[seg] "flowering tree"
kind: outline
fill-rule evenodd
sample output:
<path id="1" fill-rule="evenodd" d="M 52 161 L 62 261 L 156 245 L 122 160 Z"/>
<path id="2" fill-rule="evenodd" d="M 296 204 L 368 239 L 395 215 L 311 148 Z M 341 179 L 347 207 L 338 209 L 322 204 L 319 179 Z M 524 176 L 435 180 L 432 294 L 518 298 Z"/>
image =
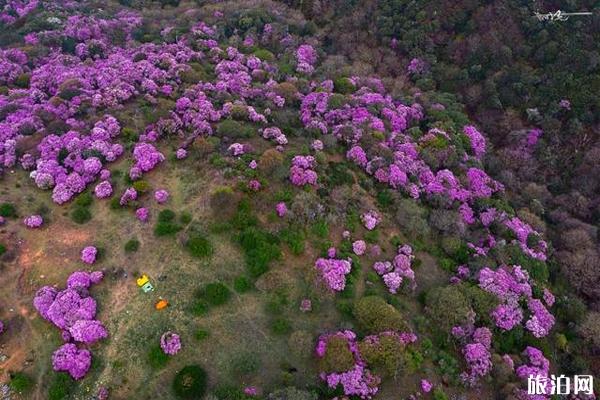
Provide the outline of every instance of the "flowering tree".
<path id="1" fill-rule="evenodd" d="M 92 272 L 76 271 L 68 277 L 66 289 L 60 290 L 54 287 L 44 286 L 37 291 L 33 302 L 34 306 L 41 316 L 62 330 L 63 341 L 67 342 L 54 352 L 52 360 L 54 370 L 67 372 L 75 379 L 81 379 L 87 372 L 91 364 L 91 353 L 87 350 L 78 348 L 75 342 L 90 344 L 107 337 L 108 332 L 101 322 L 94 319 L 96 314 L 96 302 L 89 294 L 88 288 L 101 281 L 103 274 L 98 271 Z"/>

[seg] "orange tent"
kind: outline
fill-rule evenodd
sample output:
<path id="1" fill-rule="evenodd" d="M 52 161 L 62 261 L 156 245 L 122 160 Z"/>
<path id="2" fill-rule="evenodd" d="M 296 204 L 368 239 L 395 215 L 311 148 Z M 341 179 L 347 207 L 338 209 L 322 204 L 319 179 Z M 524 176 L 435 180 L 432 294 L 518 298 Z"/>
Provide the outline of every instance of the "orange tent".
<path id="1" fill-rule="evenodd" d="M 155 305 L 156 310 L 161 310 L 167 307 L 168 305 L 168 301 L 164 299 L 160 299 Z"/>

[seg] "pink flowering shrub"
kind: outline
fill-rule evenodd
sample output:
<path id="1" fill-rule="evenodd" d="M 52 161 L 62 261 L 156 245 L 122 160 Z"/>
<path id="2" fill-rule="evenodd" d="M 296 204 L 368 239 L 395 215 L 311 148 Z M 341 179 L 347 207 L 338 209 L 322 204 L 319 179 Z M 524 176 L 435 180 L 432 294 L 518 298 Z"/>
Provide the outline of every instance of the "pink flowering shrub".
<path id="1" fill-rule="evenodd" d="M 317 54 L 314 48 L 310 45 L 305 44 L 298 47 L 296 54 L 297 66 L 296 70 L 302 73 L 311 74 L 314 70 L 314 65 L 317 60 Z"/>
<path id="2" fill-rule="evenodd" d="M 463 128 L 463 133 L 470 139 L 471 149 L 475 157 L 479 159 L 485 154 L 486 148 L 486 141 L 482 134 L 473 126 L 469 125 Z"/>
<path id="3" fill-rule="evenodd" d="M 331 290 L 336 291 L 343 291 L 346 283 L 346 275 L 350 273 L 352 264 L 350 259 L 346 260 L 336 259 L 332 257 L 327 259 L 323 258 L 316 259 L 315 267 L 324 281 Z"/>
<path id="4" fill-rule="evenodd" d="M 522 301 L 526 302 L 530 317 L 525 323 L 525 327 L 537 338 L 546 337 L 556 321 L 540 300 L 533 297 L 529 274 L 519 266 L 503 266 L 494 271 L 486 267 L 479 272 L 479 285 L 483 290 L 496 295 L 501 302 L 491 313 L 492 318 L 498 327 L 504 330 L 510 330 L 523 322 L 525 312 L 520 305 Z M 553 305 L 553 296 L 546 288 L 543 295 Z"/>
<path id="5" fill-rule="evenodd" d="M 168 331 L 161 336 L 160 343 L 161 348 L 165 354 L 174 355 L 178 353 L 181 348 L 181 343 L 179 335 L 175 333 Z"/>
<path id="6" fill-rule="evenodd" d="M 81 255 L 81 259 L 84 263 L 88 264 L 92 264 L 96 261 L 96 257 L 98 252 L 95 246 L 87 246 L 82 250 Z"/>
<path id="7" fill-rule="evenodd" d="M 277 215 L 281 218 L 285 216 L 287 214 L 288 210 L 286 205 L 285 202 L 278 202 L 276 206 L 276 211 Z"/>
<path id="8" fill-rule="evenodd" d="M 392 294 L 396 294 L 405 278 L 411 281 L 414 289 L 415 281 L 415 277 L 414 272 L 411 267 L 412 261 L 415 257 L 412 253 L 412 248 L 408 245 L 403 245 L 398 247 L 397 254 L 392 262 L 388 261 L 378 261 L 374 263 L 373 268 L 383 279 L 384 283 Z"/>
<path id="9" fill-rule="evenodd" d="M 33 229 L 41 227 L 43 223 L 43 218 L 39 215 L 33 215 L 24 219 L 23 224 L 29 228 Z"/>
<path id="10" fill-rule="evenodd" d="M 136 190 L 132 187 L 128 188 L 127 188 L 123 194 L 120 199 L 120 206 L 124 206 L 131 202 L 136 200 L 138 195 Z"/>
<path id="11" fill-rule="evenodd" d="M 326 355 L 327 343 L 332 337 L 340 337 L 345 339 L 354 359 L 354 367 L 344 372 L 322 372 L 320 376 L 327 384 L 331 388 L 335 388 L 339 385 L 341 385 L 346 396 L 357 396 L 363 399 L 371 399 L 378 391 L 378 386 L 381 380 L 378 376 L 375 375 L 367 368 L 366 363 L 361 356 L 355 333 L 347 330 L 327 335 L 321 335 L 318 340 L 316 350 L 317 357 L 321 358 Z"/>
<path id="12" fill-rule="evenodd" d="M 136 209 L 136 217 L 139 221 L 143 222 L 147 222 L 149 217 L 149 211 L 147 208 L 143 207 Z"/>
<path id="13" fill-rule="evenodd" d="M 303 186 L 307 184 L 313 185 L 317 185 L 317 174 L 314 170 L 316 163 L 314 157 L 310 156 L 306 156 L 296 155 L 292 160 L 292 164 L 290 168 L 290 180 L 294 185 L 299 186 Z"/>
<path id="14" fill-rule="evenodd" d="M 156 190 L 154 194 L 154 197 L 157 203 L 162 204 L 166 203 L 168 201 L 169 197 L 169 192 L 163 189 L 159 189 L 161 190 Z"/>
<path id="15" fill-rule="evenodd" d="M 262 135 L 264 139 L 272 140 L 279 145 L 284 145 L 288 143 L 288 139 L 287 138 L 278 127 L 268 127 L 270 128 L 266 128 L 262 131 Z"/>
<path id="16" fill-rule="evenodd" d="M 248 182 L 248 187 L 251 191 L 255 191 L 255 192 L 260 190 L 262 185 L 261 184 L 258 180 L 254 179 L 253 179 Z"/>
<path id="17" fill-rule="evenodd" d="M 113 191 L 112 185 L 107 181 L 103 181 L 97 185 L 96 186 L 94 190 L 94 192 L 97 198 L 102 199 L 110 197 L 112 195 Z"/>
<path id="18" fill-rule="evenodd" d="M 160 163 L 165 160 L 164 155 L 157 150 L 152 144 L 146 143 L 139 143 L 134 147 L 133 156 L 135 162 L 129 173 L 131 179 L 137 179 L 141 178 L 142 173 L 151 171 L 153 169 Z"/>
<path id="19" fill-rule="evenodd" d="M 67 288 L 59 291 L 56 287 L 44 286 L 38 290 L 33 301 L 34 306 L 41 316 L 63 331 L 63 338 L 66 343 L 53 353 L 53 370 L 67 372 L 75 379 L 81 379 L 87 372 L 91 364 L 91 353 L 87 350 L 78 348 L 74 342 L 89 344 L 107 337 L 108 333 L 102 323 L 94 319 L 96 314 L 96 301 L 90 296 L 88 288 L 101 281 L 103 275 L 100 271 L 90 273 L 82 271 L 77 271 L 70 275 L 67 281 Z"/>
<path id="20" fill-rule="evenodd" d="M 358 240 L 354 242 L 353 241 L 352 247 L 355 254 L 360 256 L 365 254 L 365 253 L 367 246 L 365 241 L 363 240 Z"/>
<path id="21" fill-rule="evenodd" d="M 74 379 L 79 380 L 85 376 L 91 365 L 91 353 L 85 349 L 78 349 L 76 345 L 72 343 L 66 343 L 54 352 L 52 356 L 52 363 L 54 371 L 61 371 L 68 372 Z"/>
<path id="22" fill-rule="evenodd" d="M 186 149 L 182 148 L 178 148 L 176 152 L 176 158 L 179 160 L 184 159 L 186 158 L 188 154 Z"/>
<path id="23" fill-rule="evenodd" d="M 233 143 L 233 144 L 229 146 L 228 151 L 234 156 L 240 156 L 244 154 L 245 154 L 244 146 L 242 144 L 238 143 Z"/>
<path id="24" fill-rule="evenodd" d="M 373 230 L 378 225 L 380 221 L 380 217 L 378 213 L 376 211 L 372 210 L 362 215 L 361 216 L 361 220 L 363 223 L 364 227 L 368 230 Z"/>

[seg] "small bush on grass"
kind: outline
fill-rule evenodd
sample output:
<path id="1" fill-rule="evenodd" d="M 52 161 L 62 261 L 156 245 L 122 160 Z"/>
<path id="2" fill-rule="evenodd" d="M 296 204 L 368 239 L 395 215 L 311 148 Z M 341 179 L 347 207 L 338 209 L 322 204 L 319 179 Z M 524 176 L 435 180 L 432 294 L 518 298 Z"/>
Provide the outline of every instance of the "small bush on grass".
<path id="1" fill-rule="evenodd" d="M 247 277 L 243 276 L 238 276 L 234 281 L 234 290 L 239 293 L 243 293 L 247 292 L 252 289 L 252 282 Z"/>
<path id="2" fill-rule="evenodd" d="M 305 237 L 304 233 L 299 229 L 286 228 L 279 232 L 279 234 L 282 239 L 289 247 L 291 252 L 295 255 L 299 255 L 303 253 L 305 249 L 304 241 Z"/>
<path id="3" fill-rule="evenodd" d="M 1 243 L 0 244 L 0 256 L 1 256 L 6 253 L 7 249 L 6 246 Z"/>
<path id="4" fill-rule="evenodd" d="M 190 223 L 192 221 L 193 217 L 191 213 L 187 212 L 183 212 L 180 214 L 179 221 L 180 223 L 184 225 L 186 225 Z"/>
<path id="5" fill-rule="evenodd" d="M 194 315 L 199 316 L 203 316 L 207 314 L 209 310 L 209 306 L 207 302 L 201 299 L 196 299 L 191 308 L 191 311 Z"/>
<path id="6" fill-rule="evenodd" d="M 250 397 L 245 394 L 242 389 L 234 386 L 221 386 L 215 389 L 214 394 L 219 400 L 248 400 Z"/>
<path id="7" fill-rule="evenodd" d="M 209 331 L 203 329 L 199 329 L 195 332 L 194 336 L 196 340 L 201 341 L 202 341 L 208 338 L 210 335 Z"/>
<path id="8" fill-rule="evenodd" d="M 197 233 L 195 233 L 186 241 L 184 246 L 191 255 L 196 258 L 205 258 L 209 257 L 214 253 L 214 249 L 210 241 L 203 236 Z"/>
<path id="9" fill-rule="evenodd" d="M 164 209 L 159 212 L 158 219 L 159 222 L 171 222 L 175 219 L 176 215 L 175 212 L 169 209 Z"/>
<path id="10" fill-rule="evenodd" d="M 65 373 L 57 373 L 53 379 L 48 389 L 48 400 L 60 400 L 67 399 L 71 393 L 74 387 L 74 381 Z"/>
<path id="11" fill-rule="evenodd" d="M 279 335 L 285 335 L 291 333 L 292 329 L 292 327 L 290 323 L 287 319 L 283 318 L 277 318 L 272 321 L 271 326 L 271 330 L 274 334 Z"/>
<path id="12" fill-rule="evenodd" d="M 16 372 L 10 374 L 10 380 L 9 385 L 12 391 L 21 394 L 28 392 L 34 386 L 34 382 L 32 378 L 26 374 L 22 372 Z"/>
<path id="13" fill-rule="evenodd" d="M 200 291 L 200 297 L 206 301 L 209 305 L 215 306 L 224 304 L 231 298 L 231 291 L 223 283 L 217 282 L 206 284 L 206 286 Z"/>
<path id="14" fill-rule="evenodd" d="M 124 247 L 125 252 L 128 253 L 136 252 L 139 249 L 140 243 L 137 239 L 132 239 L 128 241 L 127 241 Z"/>
<path id="15" fill-rule="evenodd" d="M 14 218 L 18 216 L 17 211 L 15 206 L 11 203 L 9 203 L 5 202 L 5 203 L 0 204 L 0 216 L 7 218 Z"/>
<path id="16" fill-rule="evenodd" d="M 176 374 L 172 386 L 177 397 L 184 399 L 198 399 L 202 398 L 206 390 L 207 382 L 207 374 L 201 366 L 197 365 L 188 365 Z"/>
<path id="17" fill-rule="evenodd" d="M 158 216 L 158 221 L 155 226 L 154 232 L 156 236 L 164 236 L 173 235 L 180 231 L 182 227 L 174 221 L 176 214 L 172 210 L 166 209 L 160 212 Z"/>
<path id="18" fill-rule="evenodd" d="M 81 207 L 88 207 L 92 204 L 93 200 L 93 195 L 89 192 L 87 191 L 80 194 L 75 198 L 74 203 L 76 206 Z"/>
<path id="19" fill-rule="evenodd" d="M 249 272 L 252 277 L 258 277 L 266 272 L 268 269 L 270 262 L 281 258 L 281 251 L 278 245 L 279 241 L 277 237 L 272 234 L 253 227 L 246 229 L 238 235 L 238 240 L 244 252 L 247 267 Z"/>
<path id="20" fill-rule="evenodd" d="M 75 223 L 80 224 L 84 224 L 91 220 L 92 218 L 92 214 L 88 208 L 84 207 L 76 207 L 71 213 L 71 218 Z"/>
<path id="21" fill-rule="evenodd" d="M 400 312 L 390 304 L 387 303 L 383 298 L 376 296 L 367 296 L 360 299 L 356 304 L 354 310 L 354 314 L 359 324 L 365 328 L 368 332 L 373 333 L 390 330 L 404 330 L 406 327 L 406 323 Z"/>
<path id="22" fill-rule="evenodd" d="M 148 362 L 152 369 L 161 369 L 165 367 L 169 359 L 169 355 L 165 354 L 159 345 L 155 345 L 149 350 L 148 357 Z"/>

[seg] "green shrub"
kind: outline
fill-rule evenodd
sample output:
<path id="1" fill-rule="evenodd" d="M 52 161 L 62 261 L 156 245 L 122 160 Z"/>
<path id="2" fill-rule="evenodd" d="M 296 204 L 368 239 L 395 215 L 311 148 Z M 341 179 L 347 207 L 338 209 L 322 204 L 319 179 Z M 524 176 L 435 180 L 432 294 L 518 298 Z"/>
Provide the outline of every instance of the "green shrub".
<path id="1" fill-rule="evenodd" d="M 348 78 L 344 77 L 341 77 L 334 80 L 334 87 L 336 92 L 343 94 L 349 94 L 354 92 L 355 91 L 355 87 L 353 83 Z"/>
<path id="2" fill-rule="evenodd" d="M 150 184 L 147 181 L 143 180 L 138 180 L 134 182 L 133 181 L 132 187 L 139 193 L 144 193 L 148 192 L 151 188 Z"/>
<path id="3" fill-rule="evenodd" d="M 14 373 L 10 373 L 10 379 L 9 386 L 11 390 L 20 394 L 28 392 L 34 386 L 34 382 L 32 378 L 23 372 L 16 372 Z"/>
<path id="4" fill-rule="evenodd" d="M 263 61 L 269 61 L 267 62 L 273 61 L 275 57 L 273 53 L 266 49 L 258 49 L 253 52 L 254 56 L 255 56 Z"/>
<path id="5" fill-rule="evenodd" d="M 16 78 L 14 82 L 15 86 L 19 87 L 20 88 L 28 88 L 30 83 L 31 75 L 29 74 L 24 73 L 22 74 L 21 74 Z"/>
<path id="6" fill-rule="evenodd" d="M 210 335 L 209 331 L 201 329 L 200 329 L 195 332 L 194 336 L 196 340 L 201 341 L 207 339 Z"/>
<path id="7" fill-rule="evenodd" d="M 370 333 L 378 333 L 383 331 L 392 330 L 403 331 L 406 327 L 406 323 L 400 312 L 390 304 L 387 303 L 383 298 L 376 296 L 365 296 L 356 303 L 354 310 L 354 314 L 359 324 Z"/>
<path id="8" fill-rule="evenodd" d="M 60 400 L 67 399 L 70 395 L 74 387 L 74 381 L 65 373 L 56 373 L 48 389 L 48 400 Z"/>
<path id="9" fill-rule="evenodd" d="M 148 355 L 148 363 L 152 369 L 161 369 L 165 367 L 169 359 L 169 355 L 165 354 L 159 345 L 155 345 L 150 348 Z"/>
<path id="10" fill-rule="evenodd" d="M 198 365 L 188 365 L 176 374 L 173 383 L 173 390 L 177 397 L 184 399 L 198 399 L 202 398 L 206 390 L 207 380 L 206 372 Z"/>
<path id="11" fill-rule="evenodd" d="M 448 397 L 445 393 L 442 388 L 438 387 L 436 387 L 433 392 L 433 399 L 436 400 L 448 400 Z"/>
<path id="12" fill-rule="evenodd" d="M 224 120 L 218 124 L 216 132 L 219 137 L 223 137 L 226 136 L 232 138 L 249 138 L 252 134 L 252 128 L 244 125 L 237 121 L 233 120 Z"/>
<path id="13" fill-rule="evenodd" d="M 117 210 L 121 210 L 122 208 L 122 206 L 120 204 L 120 198 L 118 197 L 113 197 L 110 201 L 109 205 L 110 209 L 115 211 Z"/>
<path id="14" fill-rule="evenodd" d="M 454 326 L 461 325 L 465 322 L 467 314 L 471 308 L 468 298 L 462 292 L 460 288 L 454 285 L 433 289 L 426 297 L 427 310 L 431 316 L 433 324 L 443 330 L 448 331 Z"/>
<path id="15" fill-rule="evenodd" d="M 249 227 L 239 234 L 237 238 L 239 243 L 244 251 L 246 263 L 249 272 L 252 277 L 258 277 L 267 271 L 269 266 L 270 262 L 281 258 L 281 251 L 278 245 L 280 240 L 274 235 L 254 227 Z"/>
<path id="16" fill-rule="evenodd" d="M 184 245 L 186 249 L 193 257 L 198 258 L 206 258 L 212 256 L 214 250 L 212 245 L 209 240 L 197 233 L 189 238 Z"/>
<path id="17" fill-rule="evenodd" d="M 0 244 L 0 256 L 1 256 L 6 253 L 7 249 L 5 245 L 1 243 Z"/>
<path id="18" fill-rule="evenodd" d="M 203 316 L 207 314 L 209 310 L 209 306 L 207 302 L 201 299 L 196 299 L 193 304 L 191 308 L 191 312 L 195 315 L 198 316 Z"/>
<path id="19" fill-rule="evenodd" d="M 125 252 L 128 253 L 135 252 L 139 249 L 140 243 L 137 239 L 131 239 L 125 243 L 124 248 Z"/>
<path id="20" fill-rule="evenodd" d="M 182 228 L 181 226 L 175 223 L 169 222 L 158 222 L 155 226 L 154 232 L 157 237 L 173 235 L 180 231 Z"/>
<path id="21" fill-rule="evenodd" d="M 250 400 L 250 397 L 245 394 L 241 388 L 234 386 L 227 385 L 218 387 L 214 390 L 214 394 L 218 400 Z"/>
<path id="22" fill-rule="evenodd" d="M 304 239 L 305 239 L 304 234 L 301 230 L 288 228 L 278 232 L 283 242 L 287 243 L 293 255 L 299 255 L 303 253 L 305 248 Z"/>
<path id="23" fill-rule="evenodd" d="M 270 315 L 281 315 L 284 311 L 286 307 L 289 303 L 287 295 L 284 291 L 278 291 L 271 295 L 268 300 L 265 304 L 265 311 Z"/>
<path id="24" fill-rule="evenodd" d="M 363 341 L 359 343 L 359 348 L 361 354 L 369 365 L 376 373 L 387 376 L 394 376 L 403 364 L 405 357 L 404 345 L 395 338 L 391 336 L 384 335 L 377 341 Z"/>
<path id="25" fill-rule="evenodd" d="M 377 192 L 377 194 L 376 198 L 379 205 L 384 208 L 391 206 L 393 203 L 393 197 L 392 192 L 388 189 L 382 189 Z"/>
<path id="26" fill-rule="evenodd" d="M 7 218 L 13 218 L 17 217 L 17 211 L 15 206 L 11 203 L 6 202 L 1 204 L 0 205 L 0 216 Z"/>
<path id="27" fill-rule="evenodd" d="M 164 236 L 173 235 L 181 230 L 182 228 L 181 226 L 174 222 L 176 215 L 173 211 L 169 209 L 165 209 L 160 212 L 158 216 L 158 221 L 155 227 L 154 232 L 156 236 Z"/>
<path id="28" fill-rule="evenodd" d="M 76 206 L 83 207 L 89 207 L 93 202 L 93 197 L 91 193 L 87 191 L 80 194 L 75 198 L 74 203 Z"/>
<path id="29" fill-rule="evenodd" d="M 244 293 L 249 291 L 252 287 L 252 282 L 247 277 L 243 276 L 238 276 L 234 281 L 234 290 L 239 293 Z"/>
<path id="30" fill-rule="evenodd" d="M 319 370 L 329 373 L 334 372 L 342 372 L 351 369 L 355 364 L 353 355 L 349 348 L 347 340 L 341 337 L 333 336 L 328 339 L 325 353 L 319 361 Z"/>
<path id="31" fill-rule="evenodd" d="M 329 233 L 329 229 L 328 224 L 325 220 L 321 219 L 317 221 L 311 226 L 311 232 L 318 237 L 322 239 L 324 239 L 328 237 Z"/>
<path id="32" fill-rule="evenodd" d="M 274 334 L 279 335 L 285 335 L 291 333 L 292 329 L 292 327 L 290 323 L 287 319 L 283 318 L 277 318 L 272 321 L 271 326 L 271 330 Z"/>
<path id="33" fill-rule="evenodd" d="M 179 221 L 181 224 L 186 225 L 190 223 L 193 219 L 193 217 L 191 213 L 185 211 L 180 214 Z"/>
<path id="34" fill-rule="evenodd" d="M 211 305 L 215 306 L 224 304 L 229 300 L 231 296 L 231 292 L 227 286 L 226 287 L 223 283 L 217 282 L 207 284 L 200 292 L 200 297 L 207 301 Z"/>
<path id="35" fill-rule="evenodd" d="M 164 209 L 159 212 L 158 219 L 159 222 L 170 222 L 174 220 L 176 216 L 175 212 L 169 209 Z"/>
<path id="36" fill-rule="evenodd" d="M 91 220 L 92 218 L 92 214 L 90 210 L 88 208 L 79 206 L 81 207 L 76 207 L 71 213 L 71 218 L 75 223 L 80 224 L 84 224 Z"/>

